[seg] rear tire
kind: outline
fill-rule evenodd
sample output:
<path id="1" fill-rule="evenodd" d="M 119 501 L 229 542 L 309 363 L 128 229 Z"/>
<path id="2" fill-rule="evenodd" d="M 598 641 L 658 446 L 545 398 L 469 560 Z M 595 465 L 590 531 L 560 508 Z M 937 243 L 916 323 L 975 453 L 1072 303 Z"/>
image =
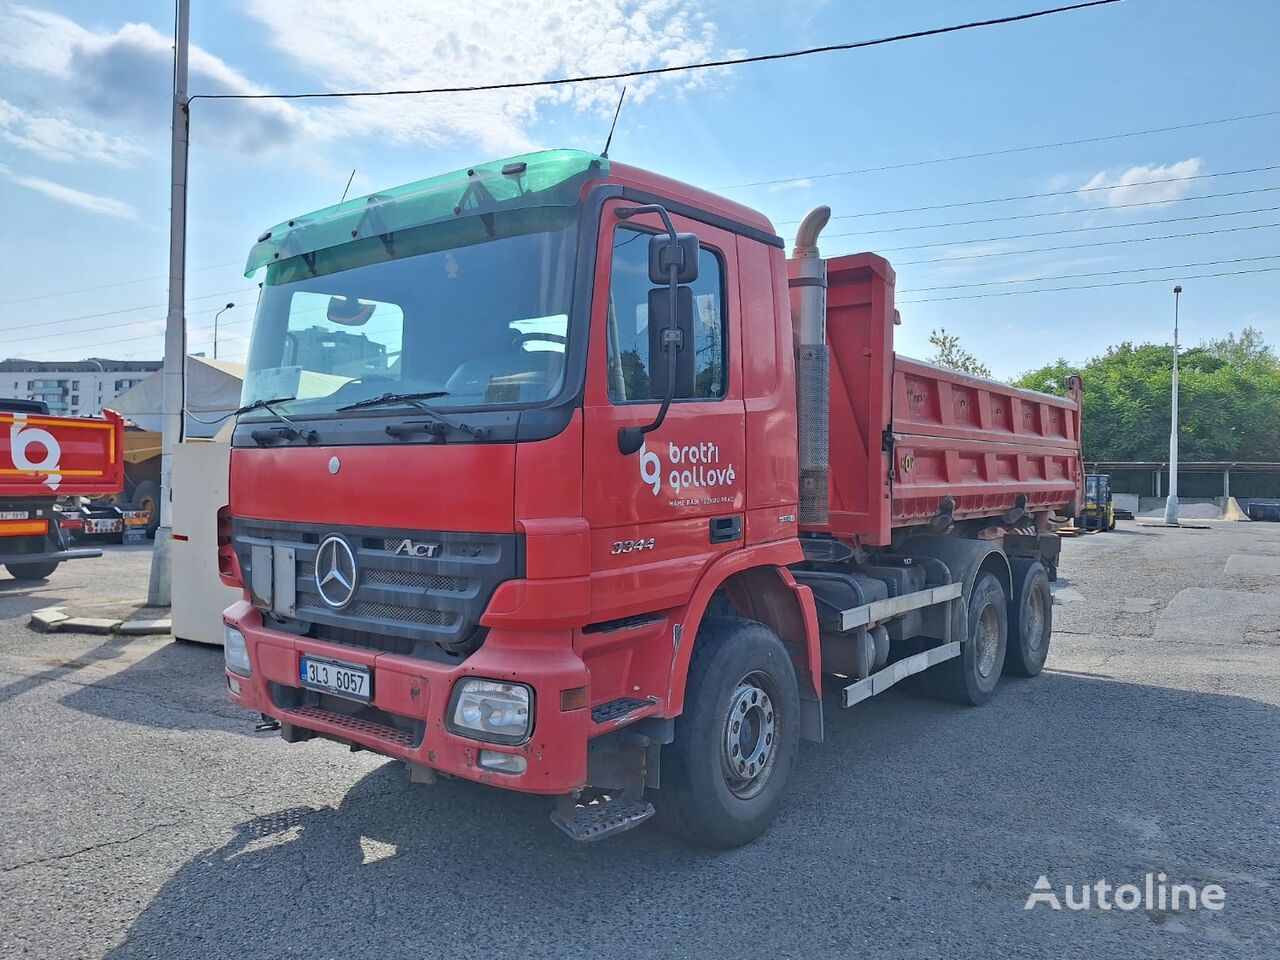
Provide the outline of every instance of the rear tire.
<path id="1" fill-rule="evenodd" d="M 146 531 L 149 538 L 154 539 L 160 520 L 160 501 L 161 491 L 160 486 L 156 481 L 147 480 L 140 483 L 135 487 L 129 509 L 147 511 L 149 515 Z"/>
<path id="2" fill-rule="evenodd" d="M 799 740 L 799 695 L 794 667 L 780 639 L 763 623 L 741 619 L 706 619 L 700 627 L 689 670 L 684 713 L 675 720 L 675 740 L 663 749 L 661 772 L 662 785 L 657 798 L 657 820 L 664 829 L 692 843 L 713 848 L 733 848 L 753 840 L 771 824 L 785 798 Z"/>
<path id="3" fill-rule="evenodd" d="M 1023 558 L 1014 558 L 1010 561 L 1014 594 L 1008 602 L 1008 639 L 1004 667 L 1005 674 L 1033 678 L 1041 672 L 1048 655 L 1052 629 L 1052 596 L 1047 572 L 1041 563 Z"/>
<path id="4" fill-rule="evenodd" d="M 943 698 L 959 704 L 977 706 L 989 700 L 999 681 L 1005 659 L 1008 637 L 1008 612 L 1004 591 L 998 579 L 992 573 L 980 573 L 976 579 L 967 603 L 967 632 L 961 655 L 933 668 L 936 673 L 933 689 Z"/>
<path id="5" fill-rule="evenodd" d="M 59 565 L 61 561 L 49 561 L 41 563 L 11 563 L 5 564 L 5 568 L 14 579 L 22 581 L 40 580 L 45 579 L 52 575 Z"/>

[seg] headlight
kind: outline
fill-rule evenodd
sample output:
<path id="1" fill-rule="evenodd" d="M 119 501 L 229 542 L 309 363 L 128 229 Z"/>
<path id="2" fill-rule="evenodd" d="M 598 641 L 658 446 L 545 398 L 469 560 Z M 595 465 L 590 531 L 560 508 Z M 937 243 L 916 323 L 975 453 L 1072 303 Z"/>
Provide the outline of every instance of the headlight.
<path id="1" fill-rule="evenodd" d="M 532 690 L 522 684 L 473 679 L 465 679 L 455 685 L 449 716 L 448 728 L 453 732 L 476 739 L 504 743 L 521 743 L 529 737 L 532 727 Z"/>
<path id="2" fill-rule="evenodd" d="M 244 635 L 238 630 L 224 623 L 225 636 L 224 643 L 224 658 L 227 670 L 245 677 L 251 676 L 252 670 L 246 641 Z"/>

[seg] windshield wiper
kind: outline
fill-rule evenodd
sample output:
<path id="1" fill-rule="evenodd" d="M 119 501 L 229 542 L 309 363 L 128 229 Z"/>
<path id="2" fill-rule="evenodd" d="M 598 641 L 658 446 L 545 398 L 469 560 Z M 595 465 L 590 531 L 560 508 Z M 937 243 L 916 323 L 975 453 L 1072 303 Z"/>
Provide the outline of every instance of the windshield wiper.
<path id="1" fill-rule="evenodd" d="M 418 425 L 408 424 L 387 426 L 386 431 L 389 435 L 401 438 L 408 433 L 420 431 L 431 434 L 440 442 L 446 438 L 439 426 L 466 433 L 478 439 L 483 439 L 489 432 L 487 427 L 474 427 L 459 421 L 455 421 L 423 401 L 449 395 L 449 391 L 439 390 L 435 391 L 400 393 L 388 392 L 376 397 L 369 398 L 338 408 L 337 412 L 344 412 L 357 409 L 396 404 L 403 404 L 415 407 L 435 419 L 439 423 Z"/>
<path id="2" fill-rule="evenodd" d="M 362 400 L 337 408 L 337 412 L 344 412 L 356 409 L 399 403 L 406 403 L 431 412 L 422 401 L 448 396 L 448 391 L 442 390 L 435 391 L 397 393 L 389 392 Z"/>
<path id="3" fill-rule="evenodd" d="M 262 444 L 278 437 L 287 440 L 302 439 L 309 444 L 319 441 L 319 433 L 313 429 L 303 430 L 272 405 L 295 400 L 295 396 L 256 400 L 235 410 L 232 415 L 237 416 L 257 410 L 265 409 L 287 425 L 282 428 L 273 428 L 266 430 L 252 430 L 251 437 L 257 442 Z"/>

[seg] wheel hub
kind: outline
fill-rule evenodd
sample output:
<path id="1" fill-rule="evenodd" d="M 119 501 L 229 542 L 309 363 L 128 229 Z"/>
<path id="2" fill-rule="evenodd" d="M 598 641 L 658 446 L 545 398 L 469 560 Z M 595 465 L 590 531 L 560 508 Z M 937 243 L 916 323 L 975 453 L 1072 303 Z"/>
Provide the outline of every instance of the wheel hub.
<path id="1" fill-rule="evenodd" d="M 989 605 L 983 610 L 976 626 L 974 641 L 977 646 L 977 671 L 983 678 L 990 677 L 996 666 L 996 658 L 999 646 L 999 626 L 998 617 L 993 607 Z"/>
<path id="2" fill-rule="evenodd" d="M 1043 641 L 1044 627 L 1046 622 L 1045 601 L 1042 591 L 1034 590 L 1029 600 L 1026 618 L 1027 642 L 1030 649 L 1038 651 Z"/>
<path id="3" fill-rule="evenodd" d="M 777 717 L 773 702 L 759 677 L 751 675 L 739 682 L 731 697 L 724 725 L 722 745 L 722 766 L 726 783 L 732 792 L 743 799 L 757 794 L 763 789 L 772 772 L 777 750 Z"/>

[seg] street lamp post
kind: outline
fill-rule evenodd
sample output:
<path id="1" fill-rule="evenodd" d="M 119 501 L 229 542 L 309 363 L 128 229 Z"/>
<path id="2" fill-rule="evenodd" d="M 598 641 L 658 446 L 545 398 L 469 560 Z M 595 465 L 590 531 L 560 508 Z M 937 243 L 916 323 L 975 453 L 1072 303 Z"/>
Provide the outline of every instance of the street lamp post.
<path id="1" fill-rule="evenodd" d="M 234 302 L 228 302 L 224 307 L 216 312 L 213 327 L 213 358 L 217 359 L 218 337 L 218 322 L 221 315 L 235 306 Z"/>
<path id="2" fill-rule="evenodd" d="M 1178 311 L 1182 287 L 1178 285 L 1173 288 L 1175 299 L 1175 318 L 1173 348 L 1170 449 L 1169 456 L 1169 484 L 1165 510 L 1165 523 L 1171 525 L 1179 525 L 1178 481 L 1178 408 L 1179 372 Z"/>

